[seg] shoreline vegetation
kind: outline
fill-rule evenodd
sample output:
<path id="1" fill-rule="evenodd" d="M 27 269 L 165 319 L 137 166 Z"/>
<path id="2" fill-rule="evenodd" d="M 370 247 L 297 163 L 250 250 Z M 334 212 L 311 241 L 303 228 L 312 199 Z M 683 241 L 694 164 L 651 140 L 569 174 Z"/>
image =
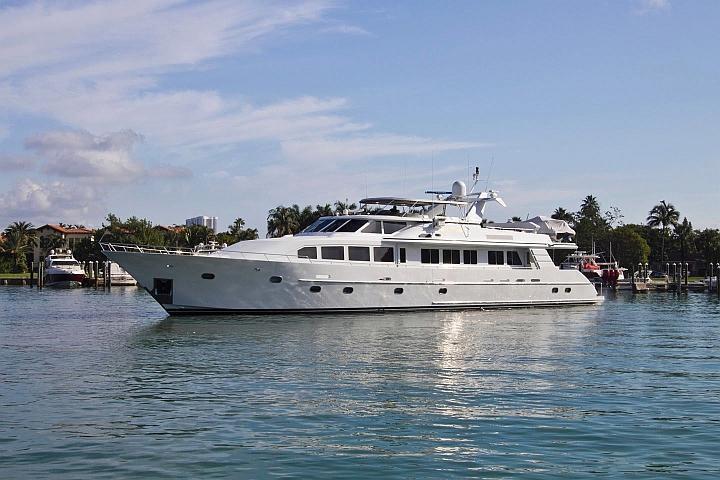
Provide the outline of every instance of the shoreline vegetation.
<path id="1" fill-rule="evenodd" d="M 686 216 L 680 221 L 680 213 L 673 204 L 663 200 L 651 208 L 644 224 L 625 224 L 620 208 L 612 207 L 603 212 L 596 196 L 588 195 L 582 201 L 578 210 L 574 212 L 561 207 L 556 208 L 551 218 L 567 221 L 576 232 L 575 242 L 581 250 L 607 254 L 611 251 L 622 267 L 632 270 L 640 263 L 649 263 L 652 269 L 664 272 L 674 263 L 689 264 L 691 275 L 705 277 L 708 263 L 720 262 L 720 229 L 695 230 Z M 100 228 L 94 231 L 93 239 L 85 238 L 75 243 L 73 253 L 78 261 L 104 261 L 98 242 L 102 239 L 111 242 L 176 247 L 192 247 L 214 241 L 220 244 L 229 244 L 258 238 L 258 229 L 246 227 L 244 219 L 238 217 L 222 232 L 215 233 L 205 226 L 169 226 L 153 225 L 149 220 L 133 216 L 124 220 L 109 212 Z M 8 225 L 0 235 L 0 275 L 10 274 L 21 275 L 28 273 L 34 250 L 39 249 L 42 258 L 52 249 L 66 248 L 65 239 L 58 235 L 39 237 L 34 226 L 30 222 L 16 221 Z M 272 238 L 298 233 L 322 216 L 332 216 L 356 209 L 356 204 L 339 201 L 331 204 L 301 207 L 296 204 L 289 206 L 280 205 L 270 210 L 267 217 L 267 237 Z M 512 217 L 511 221 L 521 221 L 521 217 Z"/>

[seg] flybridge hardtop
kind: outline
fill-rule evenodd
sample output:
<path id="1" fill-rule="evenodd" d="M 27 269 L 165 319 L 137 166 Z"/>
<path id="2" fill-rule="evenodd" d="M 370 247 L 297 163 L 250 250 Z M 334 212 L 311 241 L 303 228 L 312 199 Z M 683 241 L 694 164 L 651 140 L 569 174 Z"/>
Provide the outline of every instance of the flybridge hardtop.
<path id="1" fill-rule="evenodd" d="M 170 313 L 238 313 L 370 311 L 596 304 L 601 300 L 591 283 L 578 271 L 558 269 L 548 254 L 547 249 L 574 248 L 567 224 L 543 221 L 541 216 L 528 222 L 494 225 L 486 222 L 485 209 L 490 202 L 506 205 L 497 192 L 468 192 L 464 182 L 456 181 L 449 192 L 429 192 L 433 197 L 424 200 L 393 197 L 377 197 L 360 200 L 360 209 L 319 219 L 300 233 L 279 238 L 243 241 L 230 246 L 209 245 L 192 250 L 100 243 L 106 255 L 124 268 Z"/>

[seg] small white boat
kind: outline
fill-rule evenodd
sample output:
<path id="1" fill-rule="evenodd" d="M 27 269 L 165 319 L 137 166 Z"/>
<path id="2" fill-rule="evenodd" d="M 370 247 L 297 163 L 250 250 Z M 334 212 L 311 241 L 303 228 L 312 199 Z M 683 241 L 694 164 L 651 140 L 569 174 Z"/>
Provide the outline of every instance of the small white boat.
<path id="1" fill-rule="evenodd" d="M 135 279 L 125 270 L 118 264 L 114 262 L 110 262 L 110 280 L 112 286 L 135 286 L 137 283 Z"/>
<path id="2" fill-rule="evenodd" d="M 81 265 L 73 256 L 71 250 L 56 252 L 52 249 L 49 255 L 45 258 L 44 267 L 43 283 L 45 287 L 68 288 L 80 287 L 86 275 Z"/>

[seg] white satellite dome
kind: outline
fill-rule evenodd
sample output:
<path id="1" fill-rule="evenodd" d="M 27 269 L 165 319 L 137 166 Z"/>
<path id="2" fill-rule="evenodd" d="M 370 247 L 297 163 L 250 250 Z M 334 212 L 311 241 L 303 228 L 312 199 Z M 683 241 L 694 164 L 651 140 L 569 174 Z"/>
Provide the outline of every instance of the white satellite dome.
<path id="1" fill-rule="evenodd" d="M 467 188 L 465 183 L 461 181 L 458 180 L 453 183 L 452 188 L 452 195 L 455 197 L 465 197 L 467 194 Z"/>

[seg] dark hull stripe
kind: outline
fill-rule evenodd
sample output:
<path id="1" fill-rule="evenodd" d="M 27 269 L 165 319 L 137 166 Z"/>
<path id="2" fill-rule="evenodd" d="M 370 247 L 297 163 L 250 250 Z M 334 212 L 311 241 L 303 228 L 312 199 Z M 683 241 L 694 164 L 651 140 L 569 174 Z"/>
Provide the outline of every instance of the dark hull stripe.
<path id="1" fill-rule="evenodd" d="M 261 315 L 284 314 L 322 314 L 345 313 L 381 313 L 395 311 L 401 312 L 424 311 L 430 310 L 441 311 L 474 310 L 485 310 L 519 308 L 554 307 L 563 306 L 596 305 L 600 302 L 588 300 L 589 301 L 555 302 L 479 304 L 475 305 L 447 305 L 404 307 L 377 307 L 343 308 L 303 309 L 223 309 L 190 307 L 177 309 L 170 306 L 162 305 L 168 314 L 173 316 L 196 315 Z"/>

